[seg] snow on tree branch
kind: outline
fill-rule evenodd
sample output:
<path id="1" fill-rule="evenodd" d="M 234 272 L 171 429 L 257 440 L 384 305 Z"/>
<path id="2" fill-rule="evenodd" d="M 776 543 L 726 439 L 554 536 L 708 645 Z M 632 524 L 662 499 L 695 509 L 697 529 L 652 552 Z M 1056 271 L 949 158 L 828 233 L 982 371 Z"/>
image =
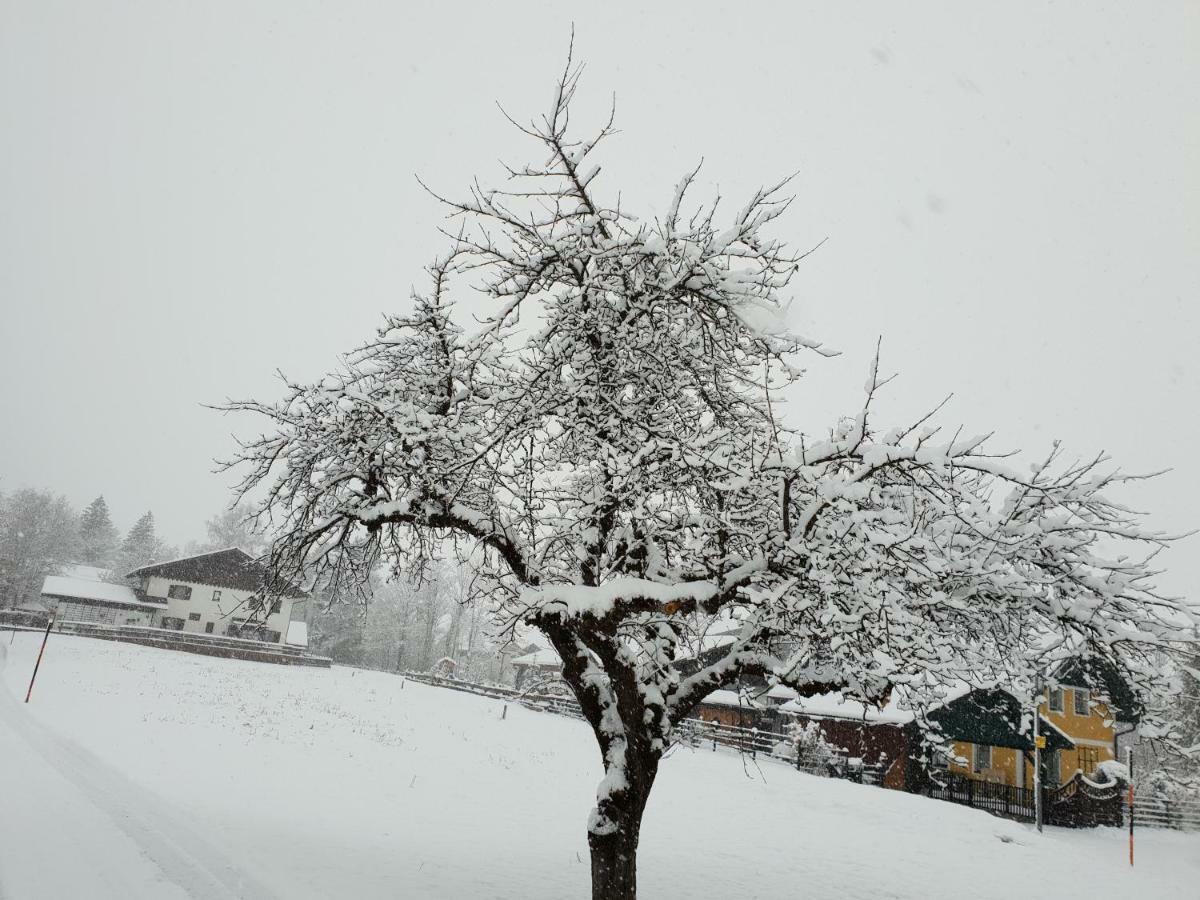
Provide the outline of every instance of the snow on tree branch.
<path id="1" fill-rule="evenodd" d="M 754 192 L 732 216 L 722 220 L 716 202 L 693 203 L 695 170 L 665 190 L 668 212 L 659 219 L 637 217 L 615 199 L 595 158 L 615 132 L 611 118 L 588 136 L 575 138 L 569 115 L 579 70 L 568 64 L 546 116 L 517 126 L 536 146 L 534 164 L 508 167 L 502 188 L 473 184 L 459 200 L 443 196 L 450 247 L 428 270 L 430 287 L 317 384 L 287 383 L 282 400 L 229 404 L 267 420 L 269 430 L 242 444 L 232 463 L 243 471 L 242 493 L 265 490 L 256 512 L 278 534 L 270 564 L 286 580 L 308 571 L 335 584 L 360 584 L 381 560 L 419 562 L 453 535 L 474 542 L 501 628 L 521 622 L 542 627 L 564 660 L 564 673 L 595 732 L 607 772 L 591 822 L 593 848 L 634 832 L 673 728 L 707 693 L 751 674 L 808 691 L 836 689 L 875 702 L 899 684 L 918 706 L 950 682 L 1005 683 L 1017 695 L 1030 693 L 1036 675 L 1071 657 L 1090 656 L 1114 665 L 1143 694 L 1156 684 L 1155 653 L 1179 643 L 1196 619 L 1194 607 L 1155 589 L 1154 553 L 1176 537 L 1150 529 L 1113 495 L 1130 480 L 1100 456 L 1071 461 L 1060 446 L 1022 470 L 1016 455 L 991 450 L 991 437 L 947 433 L 933 423 L 940 406 L 910 426 L 880 431 L 874 409 L 884 381 L 873 364 L 862 409 L 815 440 L 775 415 L 778 393 L 801 378 L 801 354 L 826 354 L 819 343 L 782 327 L 802 256 L 772 233 L 789 204 L 786 180 Z M 482 324 L 465 322 L 454 299 L 473 290 L 489 299 L 491 314 Z M 688 649 L 719 624 L 726 642 L 694 653 Z"/>

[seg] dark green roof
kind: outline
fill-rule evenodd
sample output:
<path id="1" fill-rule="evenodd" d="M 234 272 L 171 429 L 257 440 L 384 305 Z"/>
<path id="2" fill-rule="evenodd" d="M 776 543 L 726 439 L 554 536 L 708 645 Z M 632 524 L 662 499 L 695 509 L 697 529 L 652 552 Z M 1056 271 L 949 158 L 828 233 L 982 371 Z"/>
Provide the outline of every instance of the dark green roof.
<path id="1" fill-rule="evenodd" d="M 973 691 L 930 712 L 927 717 L 947 739 L 1000 747 L 1033 750 L 1031 711 L 1022 709 L 1015 697 L 999 688 Z M 1041 716 L 1039 731 L 1047 737 L 1047 750 L 1069 749 L 1074 746 L 1072 740 Z"/>

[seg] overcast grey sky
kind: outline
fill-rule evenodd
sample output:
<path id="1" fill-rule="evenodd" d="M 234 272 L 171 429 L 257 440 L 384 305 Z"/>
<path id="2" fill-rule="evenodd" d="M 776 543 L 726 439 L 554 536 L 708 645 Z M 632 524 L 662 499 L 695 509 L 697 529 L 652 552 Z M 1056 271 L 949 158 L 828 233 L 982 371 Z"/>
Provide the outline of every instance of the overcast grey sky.
<path id="1" fill-rule="evenodd" d="M 857 407 L 875 337 L 884 337 L 884 370 L 901 372 L 876 414 L 901 423 L 953 390 L 944 421 L 999 433 L 1000 443 L 1042 456 L 1056 437 L 1084 455 L 1104 448 L 1128 469 L 1176 469 L 1126 496 L 1166 529 L 1200 526 L 1196 462 L 1200 269 L 1200 6 L 1194 2 L 1009 4 L 540 4 L 0 2 L 0 429 L 0 488 L 50 486 L 81 505 L 104 492 L 122 529 L 151 508 L 170 541 L 187 542 L 228 499 L 227 478 L 210 472 L 243 423 L 202 407 L 230 396 L 275 396 L 274 368 L 311 379 L 373 330 L 382 311 L 401 308 L 442 241 L 433 231 L 441 214 L 412 176 L 448 192 L 499 172 L 497 159 L 522 162 L 526 147 L 493 105 L 527 118 L 546 106 L 574 19 L 578 54 L 588 62 L 578 113 L 600 112 L 615 92 L 622 135 L 610 142 L 600 184 L 649 213 L 662 208 L 678 176 L 704 156 L 703 184 L 735 202 L 754 186 L 794 171 L 797 201 L 780 232 L 800 246 L 828 240 L 797 278 L 794 316 L 803 331 L 843 351 L 836 361 L 813 360 L 807 389 L 791 403 L 791 420 L 815 432 Z M 1200 537 L 1170 551 L 1165 586 L 1200 598 Z"/>

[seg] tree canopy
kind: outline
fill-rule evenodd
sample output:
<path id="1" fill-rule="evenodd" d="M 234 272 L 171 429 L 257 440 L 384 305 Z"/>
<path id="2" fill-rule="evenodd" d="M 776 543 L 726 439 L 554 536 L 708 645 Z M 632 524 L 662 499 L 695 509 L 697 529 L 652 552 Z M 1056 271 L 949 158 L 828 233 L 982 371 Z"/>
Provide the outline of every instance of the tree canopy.
<path id="1" fill-rule="evenodd" d="M 1150 529 L 1111 493 L 1135 477 L 1113 469 L 1103 455 L 1072 459 L 1058 443 L 1031 465 L 992 448 L 992 439 L 938 426 L 936 413 L 896 429 L 878 426 L 874 406 L 886 380 L 873 365 L 861 409 L 817 434 L 779 416 L 778 399 L 827 350 L 787 328 L 788 289 L 804 257 L 773 234 L 789 203 L 785 180 L 757 191 L 726 215 L 718 199 L 693 203 L 695 170 L 671 186 L 662 216 L 638 216 L 601 183 L 597 152 L 614 133 L 612 118 L 583 138 L 569 128 L 579 69 L 567 65 L 547 114 L 518 128 L 535 143 L 538 163 L 510 168 L 500 188 L 475 184 L 459 199 L 447 198 L 447 251 L 428 268 L 430 287 L 316 384 L 288 383 L 282 400 L 231 404 L 267 418 L 269 430 L 240 447 L 244 492 L 266 487 L 257 515 L 280 536 L 270 551 L 271 567 L 288 579 L 306 570 L 342 587 L 363 583 L 382 559 L 408 566 L 432 558 L 448 537 L 474 544 L 486 596 L 502 630 L 523 623 L 541 628 L 563 659 L 564 673 L 596 735 L 606 772 L 588 825 L 596 897 L 634 896 L 634 861 L 642 810 L 675 727 L 708 692 L 752 674 L 808 692 L 835 689 L 876 702 L 900 684 L 918 706 L 934 704 L 948 684 L 1003 684 L 1020 698 L 1031 695 L 1036 677 L 1077 656 L 1101 658 L 1141 692 L 1154 684 L 1153 653 L 1178 641 L 1191 608 L 1155 589 L 1151 558 L 1172 537 Z M 456 304 L 464 292 L 481 292 L 492 304 L 485 322 L 471 323 Z"/>

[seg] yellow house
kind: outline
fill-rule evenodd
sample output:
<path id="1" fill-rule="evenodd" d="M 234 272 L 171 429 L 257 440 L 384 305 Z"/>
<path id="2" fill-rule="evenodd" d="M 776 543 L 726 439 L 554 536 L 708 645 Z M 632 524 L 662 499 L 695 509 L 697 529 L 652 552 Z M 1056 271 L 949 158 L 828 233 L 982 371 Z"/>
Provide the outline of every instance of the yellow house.
<path id="1" fill-rule="evenodd" d="M 1071 663 L 1061 668 L 1038 706 L 1040 732 L 1047 737 L 1047 746 L 1042 755 L 1043 782 L 1052 786 L 1066 784 L 1078 773 L 1092 778 L 1101 762 L 1115 759 L 1117 734 L 1126 731 L 1117 725 L 1136 719 L 1128 691 L 1100 664 Z M 1033 786 L 1032 748 L 1028 725 L 1023 723 L 1018 740 L 1000 738 L 1004 745 L 997 745 L 988 730 L 977 726 L 976 740 L 954 740 L 951 760 L 947 767 L 952 773 L 970 778 L 1022 788 Z M 952 736 L 966 736 L 961 726 Z M 1090 685 L 1098 685 L 1102 693 L 1097 693 Z"/>

